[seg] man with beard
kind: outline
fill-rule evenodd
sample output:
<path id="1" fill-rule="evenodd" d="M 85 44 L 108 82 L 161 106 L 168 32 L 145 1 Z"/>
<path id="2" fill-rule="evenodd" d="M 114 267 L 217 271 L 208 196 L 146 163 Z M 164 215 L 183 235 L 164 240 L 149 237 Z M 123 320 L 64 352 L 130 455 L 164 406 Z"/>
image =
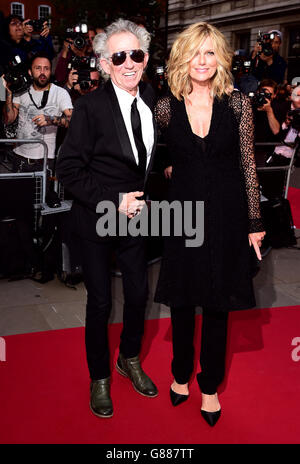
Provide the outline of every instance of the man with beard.
<path id="1" fill-rule="evenodd" d="M 32 78 L 32 85 L 23 94 L 13 96 L 8 84 L 5 83 L 6 89 L 6 103 L 4 107 L 4 123 L 7 125 L 13 123 L 18 118 L 17 138 L 22 139 L 37 139 L 45 141 L 48 147 L 48 166 L 52 171 L 55 154 L 55 146 L 57 129 L 59 126 L 67 128 L 71 117 L 73 106 L 68 92 L 50 82 L 51 70 L 51 62 L 47 55 L 41 53 L 36 55 L 32 58 L 28 72 Z M 42 145 L 37 143 L 29 144 L 18 143 L 12 154 L 11 158 L 14 168 L 17 172 L 41 170 L 43 161 L 43 149 Z"/>

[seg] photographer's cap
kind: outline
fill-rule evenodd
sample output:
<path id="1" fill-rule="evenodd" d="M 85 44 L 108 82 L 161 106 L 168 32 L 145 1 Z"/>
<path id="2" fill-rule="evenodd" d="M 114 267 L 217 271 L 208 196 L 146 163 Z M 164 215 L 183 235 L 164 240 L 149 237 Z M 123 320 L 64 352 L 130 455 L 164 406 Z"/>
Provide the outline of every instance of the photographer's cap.
<path id="1" fill-rule="evenodd" d="M 282 43 L 282 33 L 278 30 L 271 30 L 267 32 L 269 33 L 267 34 L 272 34 L 272 33 L 276 35 L 277 35 L 280 39 Z"/>

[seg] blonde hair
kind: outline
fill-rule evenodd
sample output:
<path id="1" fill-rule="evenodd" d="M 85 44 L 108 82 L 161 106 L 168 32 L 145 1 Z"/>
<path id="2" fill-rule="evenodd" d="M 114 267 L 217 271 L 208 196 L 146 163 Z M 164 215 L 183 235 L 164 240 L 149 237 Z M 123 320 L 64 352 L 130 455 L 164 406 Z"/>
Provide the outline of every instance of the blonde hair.
<path id="1" fill-rule="evenodd" d="M 233 53 L 224 35 L 215 27 L 205 22 L 199 22 L 190 26 L 179 34 L 172 47 L 167 67 L 168 73 L 168 80 L 171 91 L 178 100 L 188 96 L 193 91 L 192 82 L 189 73 L 189 66 L 190 62 L 196 55 L 200 47 L 207 37 L 211 38 L 217 61 L 217 69 L 215 74 L 211 79 L 211 95 L 219 97 L 225 94 L 229 94 L 233 91 L 231 68 Z"/>

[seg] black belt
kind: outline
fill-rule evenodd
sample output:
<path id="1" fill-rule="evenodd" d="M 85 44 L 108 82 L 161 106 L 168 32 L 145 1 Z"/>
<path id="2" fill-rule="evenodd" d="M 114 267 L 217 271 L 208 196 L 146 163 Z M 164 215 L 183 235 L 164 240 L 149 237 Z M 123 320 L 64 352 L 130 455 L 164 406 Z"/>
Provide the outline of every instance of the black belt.
<path id="1" fill-rule="evenodd" d="M 14 152 L 13 151 L 13 155 L 19 159 L 19 160 L 29 164 L 33 164 L 37 163 L 42 164 L 43 162 L 43 158 L 37 159 L 33 159 L 25 157 Z"/>

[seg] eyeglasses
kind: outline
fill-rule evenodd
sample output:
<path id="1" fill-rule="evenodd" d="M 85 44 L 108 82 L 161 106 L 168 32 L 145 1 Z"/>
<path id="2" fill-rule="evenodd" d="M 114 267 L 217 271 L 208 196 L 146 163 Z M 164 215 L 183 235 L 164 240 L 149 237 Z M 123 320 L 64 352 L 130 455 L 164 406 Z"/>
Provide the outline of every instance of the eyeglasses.
<path id="1" fill-rule="evenodd" d="M 145 55 L 145 53 L 140 49 L 135 49 L 137 50 L 123 51 L 117 52 L 112 54 L 110 58 L 112 62 L 115 66 L 118 66 L 124 63 L 126 59 L 127 53 L 133 61 L 137 63 L 139 63 L 143 62 Z"/>
<path id="2" fill-rule="evenodd" d="M 22 26 L 22 22 L 18 20 L 12 20 L 9 24 L 13 26 Z"/>

